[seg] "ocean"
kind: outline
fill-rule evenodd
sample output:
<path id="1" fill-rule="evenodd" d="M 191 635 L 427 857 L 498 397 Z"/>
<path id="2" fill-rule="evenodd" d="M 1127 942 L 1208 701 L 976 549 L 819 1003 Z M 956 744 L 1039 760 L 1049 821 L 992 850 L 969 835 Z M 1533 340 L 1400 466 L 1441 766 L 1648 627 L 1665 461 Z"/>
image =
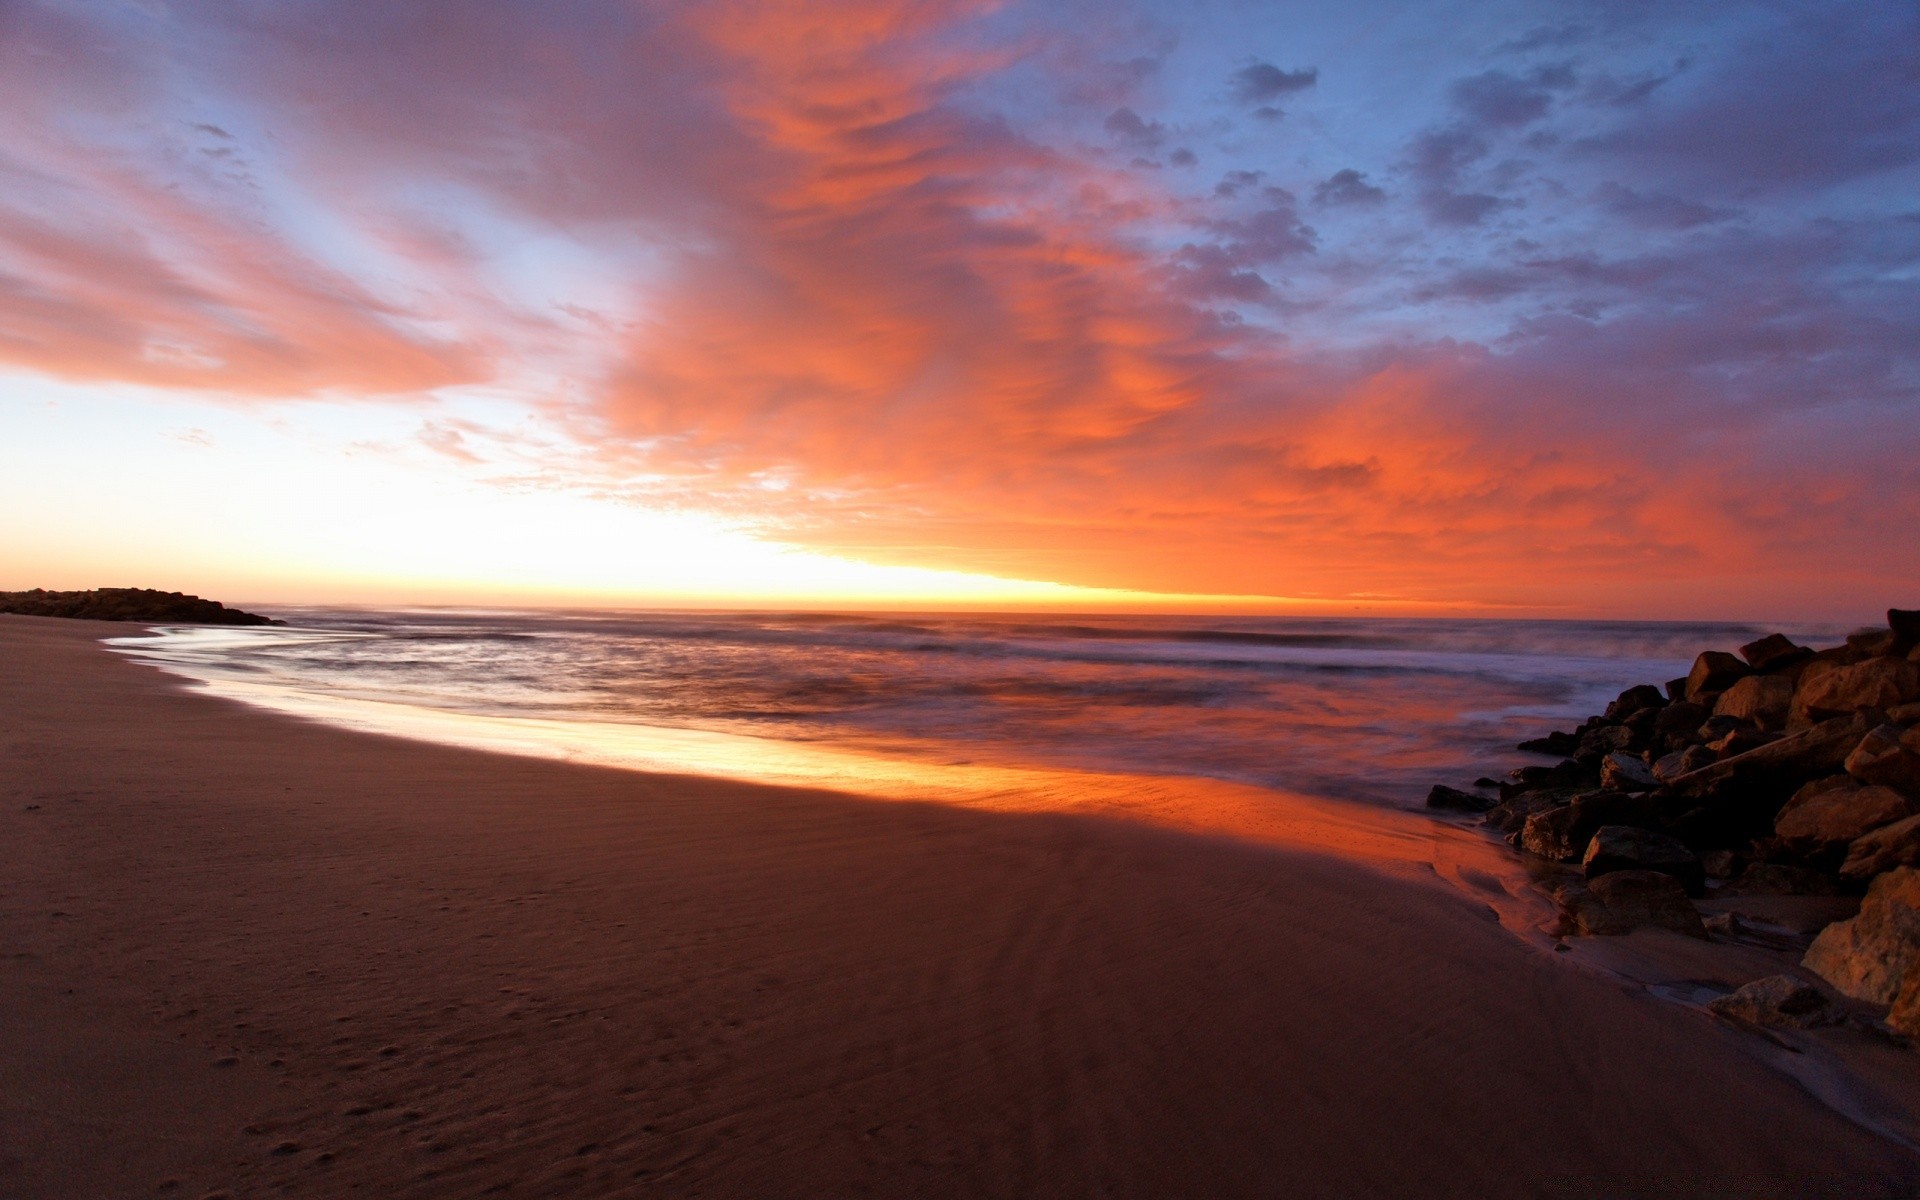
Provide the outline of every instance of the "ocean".
<path id="1" fill-rule="evenodd" d="M 1023 772 L 1208 779 L 1374 805 L 1417 807 L 1434 782 L 1464 785 L 1528 761 L 1513 744 L 1598 711 L 1625 686 L 1680 676 L 1700 649 L 1729 649 L 1771 630 L 1738 624 L 1447 619 L 716 612 L 269 608 L 288 625 L 263 629 L 168 628 L 113 644 L 216 693 L 335 724 L 447 742 L 620 765 L 882 793 L 937 794 L 943 786 L 1020 788 Z M 1846 629 L 1798 626 L 1783 630 L 1802 642 L 1834 642 Z"/>

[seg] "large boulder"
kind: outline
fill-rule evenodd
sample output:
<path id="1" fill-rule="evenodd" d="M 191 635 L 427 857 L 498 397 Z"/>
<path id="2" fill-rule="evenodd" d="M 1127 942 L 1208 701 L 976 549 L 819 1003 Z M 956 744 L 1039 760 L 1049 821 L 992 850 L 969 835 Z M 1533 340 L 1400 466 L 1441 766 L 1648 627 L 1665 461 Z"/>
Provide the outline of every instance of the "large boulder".
<path id="1" fill-rule="evenodd" d="M 1610 873 L 1625 871 L 1655 871 L 1675 877 L 1690 894 L 1700 894 L 1704 886 L 1704 869 L 1693 851 L 1684 843 L 1668 835 L 1628 825 L 1604 825 L 1595 831 L 1585 849 L 1582 859 L 1583 873 L 1591 881 Z"/>
<path id="2" fill-rule="evenodd" d="M 1607 755 L 1600 763 L 1600 784 L 1603 789 L 1622 792 L 1647 791 L 1653 789 L 1657 782 L 1649 765 L 1643 759 L 1625 752 L 1617 751 Z"/>
<path id="3" fill-rule="evenodd" d="M 1485 812 L 1495 806 L 1496 801 L 1490 797 L 1441 785 L 1435 785 L 1428 794 L 1426 804 L 1431 808 L 1477 813 Z"/>
<path id="4" fill-rule="evenodd" d="M 1716 753 L 1701 745 L 1691 745 L 1682 750 L 1662 756 L 1652 765 L 1652 774 L 1657 782 L 1665 784 L 1683 775 L 1717 761 Z"/>
<path id="5" fill-rule="evenodd" d="M 1755 671 L 1766 672 L 1804 660 L 1812 655 L 1813 651 L 1794 643 L 1782 634 L 1774 633 L 1740 647 L 1739 653 Z"/>
<path id="6" fill-rule="evenodd" d="M 1521 742 L 1517 747 L 1520 751 L 1550 755 L 1559 758 L 1573 755 L 1580 744 L 1580 737 L 1573 733 L 1562 731 L 1553 731 L 1541 737 Z"/>
<path id="7" fill-rule="evenodd" d="M 1792 702 L 1793 715 L 1815 721 L 1869 709 L 1884 710 L 1920 697 L 1920 665 L 1902 659 L 1875 657 L 1850 665 L 1835 665 L 1822 670 L 1814 663 L 1802 676 Z"/>
<path id="8" fill-rule="evenodd" d="M 1713 710 L 1714 715 L 1735 717 L 1751 721 L 1760 729 L 1775 730 L 1784 728 L 1795 696 L 1795 684 L 1788 678 L 1771 675 L 1755 675 L 1740 680 L 1722 693 Z"/>
<path id="9" fill-rule="evenodd" d="M 1836 1018 L 1832 1006 L 1825 995 L 1813 985 L 1789 975 L 1774 975 L 1753 981 L 1709 1003 L 1707 1008 L 1719 1015 L 1757 1025 L 1796 1028 L 1805 1028 L 1830 1022 Z"/>
<path id="10" fill-rule="evenodd" d="M 1713 713 L 1708 707 L 1688 701 L 1677 701 L 1658 711 L 1654 721 L 1653 732 L 1663 736 L 1692 736 Z"/>
<path id="11" fill-rule="evenodd" d="M 1600 827 L 1612 824 L 1649 823 L 1658 820 L 1658 812 L 1646 797 L 1607 791 L 1584 793 L 1567 804 L 1530 815 L 1522 828 L 1519 846 L 1527 852 L 1552 861 L 1578 861 L 1584 856 L 1589 841 Z"/>
<path id="12" fill-rule="evenodd" d="M 1660 708 L 1666 704 L 1667 698 L 1658 687 L 1643 684 L 1629 688 L 1621 693 L 1616 700 L 1608 704 L 1603 717 L 1609 721 L 1625 721 L 1643 710 Z"/>
<path id="13" fill-rule="evenodd" d="M 1888 611 L 1888 625 L 1899 641 L 1911 647 L 1920 648 L 1920 610 L 1903 610 L 1895 608 Z"/>
<path id="14" fill-rule="evenodd" d="M 1581 736 L 1573 757 L 1576 761 L 1596 763 L 1611 753 L 1628 751 L 1635 743 L 1635 731 L 1624 725 L 1600 725 L 1589 730 Z"/>
<path id="15" fill-rule="evenodd" d="M 1904 730 L 1894 724 L 1883 724 L 1869 731 L 1847 758 L 1844 765 L 1849 774 L 1862 782 L 1892 787 L 1915 797 L 1920 797 L 1920 726 Z"/>
<path id="16" fill-rule="evenodd" d="M 1853 842 L 1872 831 L 1914 815 L 1920 807 L 1895 790 L 1881 786 L 1863 786 L 1847 775 L 1837 775 L 1809 783 L 1797 791 L 1775 817 L 1775 833 L 1790 849 L 1810 856 L 1830 859 L 1839 857 Z"/>
<path id="17" fill-rule="evenodd" d="M 1807 781 L 1838 771 L 1869 728 L 1865 720 L 1853 717 L 1837 717 L 1675 778 L 1670 786 L 1682 796 L 1707 796 L 1735 789 L 1783 799 Z"/>
<path id="18" fill-rule="evenodd" d="M 1844 877 L 1856 880 L 1868 879 L 1898 867 L 1920 866 L 1920 814 L 1876 829 L 1865 834 L 1850 845 L 1840 871 Z"/>
<path id="19" fill-rule="evenodd" d="M 1621 935 L 1643 926 L 1662 927 L 1703 939 L 1707 935 L 1698 913 L 1679 882 L 1670 875 L 1653 871 L 1630 870 L 1610 873 L 1582 885 L 1572 885 L 1562 890 L 1559 897 L 1567 919 L 1577 933 L 1593 935 Z"/>
<path id="20" fill-rule="evenodd" d="M 1751 673 L 1751 668 L 1733 655 L 1716 651 L 1706 651 L 1697 657 L 1687 677 L 1686 699 L 1699 703 L 1702 696 L 1721 692 Z"/>
<path id="21" fill-rule="evenodd" d="M 1837 894 L 1839 889 L 1831 877 L 1821 872 L 1804 867 L 1785 863 L 1752 862 L 1736 877 L 1730 881 L 1717 895 L 1760 896 L 1829 896 Z"/>
<path id="22" fill-rule="evenodd" d="M 1902 867 L 1878 876 L 1870 887 L 1857 917 L 1833 923 L 1817 936 L 1802 963 L 1846 996 L 1880 1005 L 1892 1004 L 1907 970 L 1920 960 L 1920 868 Z"/>

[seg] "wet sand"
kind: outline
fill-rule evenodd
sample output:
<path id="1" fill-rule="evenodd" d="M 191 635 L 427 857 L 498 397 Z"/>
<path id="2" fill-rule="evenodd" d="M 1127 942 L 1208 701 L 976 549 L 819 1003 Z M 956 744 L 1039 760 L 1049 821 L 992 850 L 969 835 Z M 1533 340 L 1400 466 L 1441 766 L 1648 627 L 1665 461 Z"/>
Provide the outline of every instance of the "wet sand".
<path id="1" fill-rule="evenodd" d="M 1839 1116 L 1753 1053 L 1750 1037 L 1527 946 L 1469 893 L 1322 853 L 1096 817 L 887 801 L 496 755 L 330 728 L 200 695 L 96 645 L 127 627 L 0 617 L 0 1194 L 16 1197 L 179 1196 L 1284 1196 L 1904 1195 L 1920 1186 L 1920 1157 Z"/>

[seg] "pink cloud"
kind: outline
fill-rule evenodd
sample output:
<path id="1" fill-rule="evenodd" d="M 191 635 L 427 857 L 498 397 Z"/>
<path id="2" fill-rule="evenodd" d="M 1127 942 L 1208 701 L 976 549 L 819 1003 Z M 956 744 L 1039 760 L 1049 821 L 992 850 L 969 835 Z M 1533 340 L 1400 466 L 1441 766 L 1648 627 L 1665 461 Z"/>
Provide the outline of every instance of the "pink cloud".
<path id="1" fill-rule="evenodd" d="M 1012 70 L 1085 58 L 980 3 L 821 2 L 624 7 L 340 4 L 209 22 L 238 105 L 279 138 L 288 182 L 405 266 L 398 284 L 323 255 L 235 200 L 237 185 L 181 187 L 182 169 L 151 147 L 62 146 L 49 108 L 3 146 L 13 173 L 39 178 L 32 203 L 0 201 L 0 358 L 54 374 L 275 398 L 324 392 L 404 394 L 462 382 L 510 379 L 530 357 L 593 363 L 582 405 L 563 414 L 587 454 L 565 466 L 608 487 L 644 474 L 648 496 L 735 512 L 818 547 L 880 560 L 1154 590 L 1408 597 L 1650 609 L 1753 587 L 1789 552 L 1802 565 L 1778 594 L 1813 594 L 1823 578 L 1866 593 L 1908 582 L 1920 497 L 1910 429 L 1844 446 L 1801 402 L 1824 385 L 1810 373 L 1787 386 L 1719 365 L 1777 357 L 1782 371 L 1846 350 L 1851 379 L 1871 374 L 1870 339 L 1838 309 L 1772 325 L 1760 314 L 1597 321 L 1560 312 L 1481 345 L 1437 334 L 1337 347 L 1290 336 L 1286 307 L 1246 323 L 1218 305 L 1278 296 L 1268 272 L 1316 256 L 1325 241 L 1290 195 L 1204 212 L 1150 172 L 1128 171 L 1095 141 L 1036 134 L 979 98 Z M 552 317 L 484 276 L 496 247 L 423 216 L 408 187 L 422 181 L 634 267 L 624 314 L 551 303 Z M 1720 268 L 1701 260 L 1641 261 L 1633 277 L 1538 255 L 1471 299 L 1502 299 L 1548 282 L 1643 297 Z M 62 94 L 125 45 L 68 22 L 32 40 L 55 64 L 15 55 L 35 95 Z M 163 109 L 160 83 L 119 80 L 110 102 L 143 113 Z M 422 439 L 446 455 L 469 454 L 454 426 L 429 426 Z M 1088 124 L 1128 93 L 1101 75 Z"/>

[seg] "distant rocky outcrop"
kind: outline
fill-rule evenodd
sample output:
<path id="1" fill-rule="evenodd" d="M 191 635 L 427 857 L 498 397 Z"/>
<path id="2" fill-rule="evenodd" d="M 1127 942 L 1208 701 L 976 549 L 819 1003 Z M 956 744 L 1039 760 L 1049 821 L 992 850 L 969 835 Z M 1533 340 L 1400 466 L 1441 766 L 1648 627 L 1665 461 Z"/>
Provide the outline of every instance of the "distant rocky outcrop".
<path id="1" fill-rule="evenodd" d="M 81 591 L 46 591 L 0 592 L 0 613 L 95 620 L 180 623 L 234 626 L 263 626 L 283 623 L 226 606 L 218 602 L 180 593 L 134 588 L 106 588 Z"/>
<path id="2" fill-rule="evenodd" d="M 1568 933 L 1609 934 L 1651 924 L 1695 934 L 1699 928 L 1689 893 L 1699 897 L 1709 877 L 1718 896 L 1866 895 L 1858 916 L 1828 926 L 1813 942 L 1802 965 L 1845 997 L 1890 1008 L 1887 1025 L 1920 1039 L 1920 610 L 1893 609 L 1886 627 L 1860 630 L 1838 646 L 1815 650 L 1774 633 L 1740 648 L 1739 656 L 1713 650 L 1700 654 L 1686 676 L 1659 687 L 1639 684 L 1572 731 L 1554 731 L 1518 747 L 1559 761 L 1519 768 L 1503 781 L 1482 780 L 1473 792 L 1439 785 L 1428 803 L 1455 812 L 1485 812 L 1485 822 L 1530 856 L 1566 865 L 1555 887 Z M 1797 1024 L 1818 1006 L 1788 980 L 1772 980 L 1722 1007 L 1750 1023 Z"/>

